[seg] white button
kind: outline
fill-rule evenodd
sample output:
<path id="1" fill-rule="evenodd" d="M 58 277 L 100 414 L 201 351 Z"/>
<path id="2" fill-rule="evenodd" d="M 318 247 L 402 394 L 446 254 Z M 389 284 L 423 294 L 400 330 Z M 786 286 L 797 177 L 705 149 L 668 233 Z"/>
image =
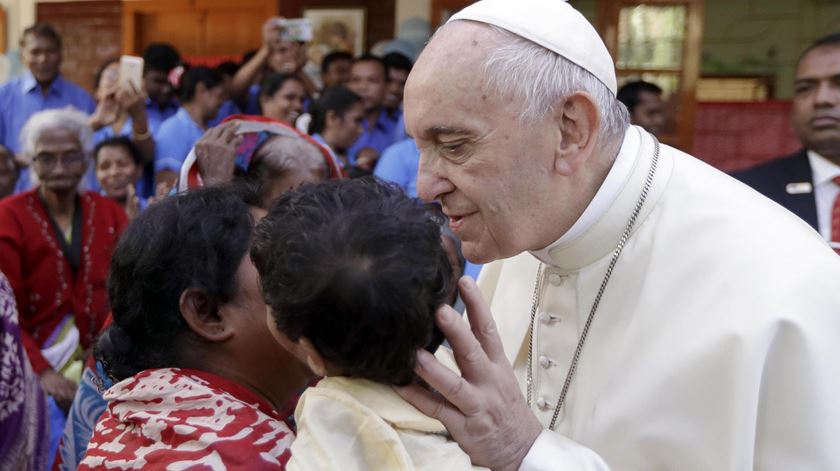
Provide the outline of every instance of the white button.
<path id="1" fill-rule="evenodd" d="M 540 397 L 536 402 L 537 407 L 542 410 L 544 411 L 549 409 L 550 408 L 550 404 L 542 397 Z"/>
<path id="2" fill-rule="evenodd" d="M 540 321 L 544 324 L 551 324 L 555 322 L 559 322 L 560 321 L 560 317 L 552 314 L 546 313 L 545 312 L 540 314 Z"/>
<path id="3" fill-rule="evenodd" d="M 539 361 L 540 366 L 546 369 L 550 368 L 554 363 L 554 361 L 549 358 L 545 356 L 540 356 Z"/>
<path id="4" fill-rule="evenodd" d="M 559 286 L 563 283 L 564 279 L 564 277 L 556 273 L 553 273 L 549 274 L 548 279 L 549 283 L 553 286 Z"/>

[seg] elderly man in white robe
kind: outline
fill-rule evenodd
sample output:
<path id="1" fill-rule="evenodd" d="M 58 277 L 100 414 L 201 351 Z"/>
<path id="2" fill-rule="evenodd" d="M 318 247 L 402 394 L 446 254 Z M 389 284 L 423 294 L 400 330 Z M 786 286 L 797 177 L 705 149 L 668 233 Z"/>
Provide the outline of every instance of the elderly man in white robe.
<path id="1" fill-rule="evenodd" d="M 405 93 L 406 124 L 420 148 L 419 195 L 440 202 L 470 261 L 486 264 L 478 285 L 463 279 L 460 286 L 468 305 L 469 328 L 451 309 L 440 310 L 437 321 L 452 346 L 459 374 L 444 366 L 446 355 L 418 354 L 418 373 L 432 390 L 415 385 L 398 391 L 421 411 L 442 421 L 475 464 L 498 470 L 840 470 L 840 259 L 808 225 L 756 192 L 689 155 L 661 144 L 643 129 L 629 125 L 626 111 L 617 101 L 614 65 L 601 39 L 581 15 L 561 0 L 483 0 L 461 11 L 433 37 L 410 74 Z"/>

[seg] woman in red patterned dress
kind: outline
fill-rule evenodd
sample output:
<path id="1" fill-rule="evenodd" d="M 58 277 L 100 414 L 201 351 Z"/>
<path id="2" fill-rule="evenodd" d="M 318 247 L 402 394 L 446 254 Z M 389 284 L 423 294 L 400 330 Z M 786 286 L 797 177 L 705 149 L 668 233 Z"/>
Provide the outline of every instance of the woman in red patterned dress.
<path id="1" fill-rule="evenodd" d="M 263 216 L 256 193 L 244 187 L 210 187 L 167 198 L 141 213 L 125 232 L 114 253 L 108 288 L 114 323 L 101 335 L 94 352 L 115 384 L 103 395 L 109 406 L 96 425 L 79 469 L 117 468 L 182 469 L 198 465 L 212 469 L 283 469 L 290 456 L 289 449 L 295 434 L 285 420 L 292 413 L 287 405 L 312 377 L 310 372 L 272 339 L 265 323 L 266 307 L 261 296 L 257 272 L 247 255 L 255 221 Z"/>
<path id="2" fill-rule="evenodd" d="M 44 111 L 34 114 L 23 128 L 21 138 L 25 153 L 32 158 L 32 172 L 40 182 L 33 190 L 9 197 L 0 202 L 0 270 L 6 274 L 13 289 L 19 310 L 22 339 L 27 355 L 45 390 L 63 409 L 69 407 L 76 389 L 72 371 L 91 346 L 109 311 L 105 286 L 111 255 L 120 234 L 128 222 L 125 212 L 118 204 L 93 192 L 81 192 L 77 189 L 90 161 L 91 135 L 84 114 L 71 108 Z"/>

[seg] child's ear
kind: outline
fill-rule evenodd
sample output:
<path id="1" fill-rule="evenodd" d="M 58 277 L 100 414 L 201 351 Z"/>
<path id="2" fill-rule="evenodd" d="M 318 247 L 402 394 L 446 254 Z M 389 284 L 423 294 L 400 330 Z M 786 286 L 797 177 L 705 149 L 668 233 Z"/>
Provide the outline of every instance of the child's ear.
<path id="1" fill-rule="evenodd" d="M 298 344 L 305 354 L 306 364 L 315 375 L 320 376 L 327 376 L 327 366 L 326 362 L 308 338 L 304 337 L 301 337 Z"/>

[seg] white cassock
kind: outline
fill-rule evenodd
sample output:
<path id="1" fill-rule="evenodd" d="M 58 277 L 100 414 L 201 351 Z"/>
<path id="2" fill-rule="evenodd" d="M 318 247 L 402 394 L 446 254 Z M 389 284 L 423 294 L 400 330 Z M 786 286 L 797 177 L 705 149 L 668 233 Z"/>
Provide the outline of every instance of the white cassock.
<path id="1" fill-rule="evenodd" d="M 840 259 L 811 228 L 787 211 L 736 180 L 673 148 L 662 146 L 653 185 L 633 231 L 619 259 L 597 311 L 555 432 L 543 431 L 522 466 L 523 470 L 563 469 L 568 470 L 840 470 Z M 630 127 L 611 173 L 580 221 L 557 243 L 536 254 L 526 253 L 485 266 L 479 284 L 494 313 L 504 346 L 525 395 L 532 300 L 540 258 L 544 264 L 533 335 L 533 411 L 545 427 L 549 424 L 578 340 L 611 258 L 645 183 L 654 153 L 654 139 L 640 128 Z"/>

